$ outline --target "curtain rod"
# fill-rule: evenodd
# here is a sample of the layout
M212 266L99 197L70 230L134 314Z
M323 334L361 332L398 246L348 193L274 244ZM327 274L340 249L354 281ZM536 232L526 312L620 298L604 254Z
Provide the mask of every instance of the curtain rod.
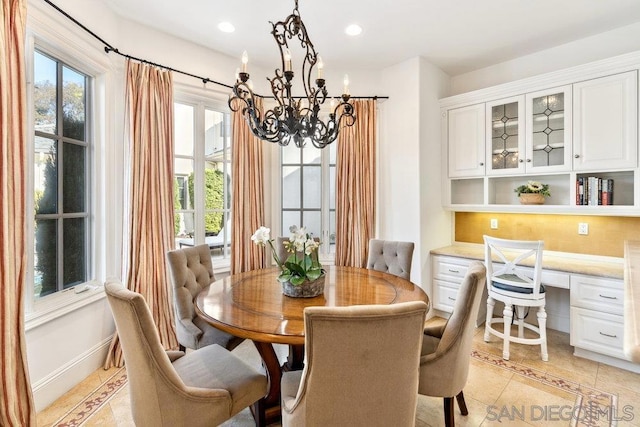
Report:
M104 49L107 54L113 52L128 59L132 59L139 62L165 69L174 72L201 80L204 84L211 83L231 89L233 89L233 86L213 80L209 78L200 76L187 72L160 64L147 60L129 55L121 52L92 31L69 14L56 5L50 0L43 0L48 4L64 16L100 42L104 45ZM388 99L388 96L351 96L351 99ZM264 95L254 94L262 98L272 98L263 96ZM293 97L296 98L305 98L303 97Z

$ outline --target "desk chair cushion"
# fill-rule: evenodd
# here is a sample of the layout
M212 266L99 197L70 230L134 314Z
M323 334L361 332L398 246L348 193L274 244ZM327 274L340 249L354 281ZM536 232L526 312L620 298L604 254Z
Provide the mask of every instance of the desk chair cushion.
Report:
M513 293L528 294L533 294L534 290L531 288L526 288L505 284L500 282L492 281L492 287L509 292ZM545 289L544 285L540 285L539 292L540 294L545 293Z

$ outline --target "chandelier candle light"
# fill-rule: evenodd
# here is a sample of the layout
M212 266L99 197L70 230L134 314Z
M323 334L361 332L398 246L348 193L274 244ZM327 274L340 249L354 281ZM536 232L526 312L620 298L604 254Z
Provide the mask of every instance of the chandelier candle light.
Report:
M308 138L316 148L323 148L332 143L337 137L341 127L354 125L356 119L353 106L350 102L349 78L345 75L343 92L337 103L332 97L330 104L330 109L326 123L320 116L321 107L329 96L324 79L324 64L308 37L307 31L298 11L298 0L296 0L293 12L283 21L272 23L272 34L280 50L281 68L276 68L274 78L267 78L271 85L272 93L277 105L263 113L256 107L255 99L258 95L254 94L247 69L248 57L246 50L242 56L242 70L237 72L236 81L229 99L229 106L233 112L241 110L252 133L260 139L284 146L288 145L292 140L297 147L303 147ZM292 81L294 77L289 41L298 38L302 47L306 52L302 66L302 80L306 97L293 97L292 92ZM316 64L318 68L314 87L311 83L312 70Z

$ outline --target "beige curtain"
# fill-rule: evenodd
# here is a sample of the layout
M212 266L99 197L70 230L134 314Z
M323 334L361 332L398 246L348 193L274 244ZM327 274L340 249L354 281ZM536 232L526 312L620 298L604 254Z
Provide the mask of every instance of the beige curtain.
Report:
M175 334L171 289L168 284L165 254L174 247L173 174L173 94L171 73L149 65L137 63L127 60L126 73L126 116L125 131L128 138L129 149L127 185L128 199L125 212L126 230L123 254L124 274L128 288L143 295L150 308L164 348L171 349L178 346ZM123 365L122 353L116 333L106 363L106 367Z
M354 100L354 104L356 120L354 126L342 129L338 138L336 166L336 265L343 266L366 267L368 241L374 237L375 227L376 185L376 100Z
M232 150L232 218L231 273L233 274L266 267L264 249L252 243L251 236L260 226L264 225L264 184L263 145L266 143L256 138L251 132L240 110L232 113L232 133L233 137ZM262 111L262 100L258 97L256 105Z
M3 0L0 12L0 158L0 220L0 254L2 266L0 270L0 352L0 426L36 426L36 416L28 372L24 326L24 297L26 266L25 227L26 210L25 206L26 124L26 83L24 49L25 38L26 0Z

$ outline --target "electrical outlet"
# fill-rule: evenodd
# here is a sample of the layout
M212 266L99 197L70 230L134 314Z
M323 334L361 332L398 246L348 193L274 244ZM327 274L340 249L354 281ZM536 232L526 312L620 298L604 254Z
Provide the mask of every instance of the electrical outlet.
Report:
M579 223L578 226L578 234L581 235L588 235L589 230L588 223Z
M493 229L498 229L498 219L490 219L490 228Z

